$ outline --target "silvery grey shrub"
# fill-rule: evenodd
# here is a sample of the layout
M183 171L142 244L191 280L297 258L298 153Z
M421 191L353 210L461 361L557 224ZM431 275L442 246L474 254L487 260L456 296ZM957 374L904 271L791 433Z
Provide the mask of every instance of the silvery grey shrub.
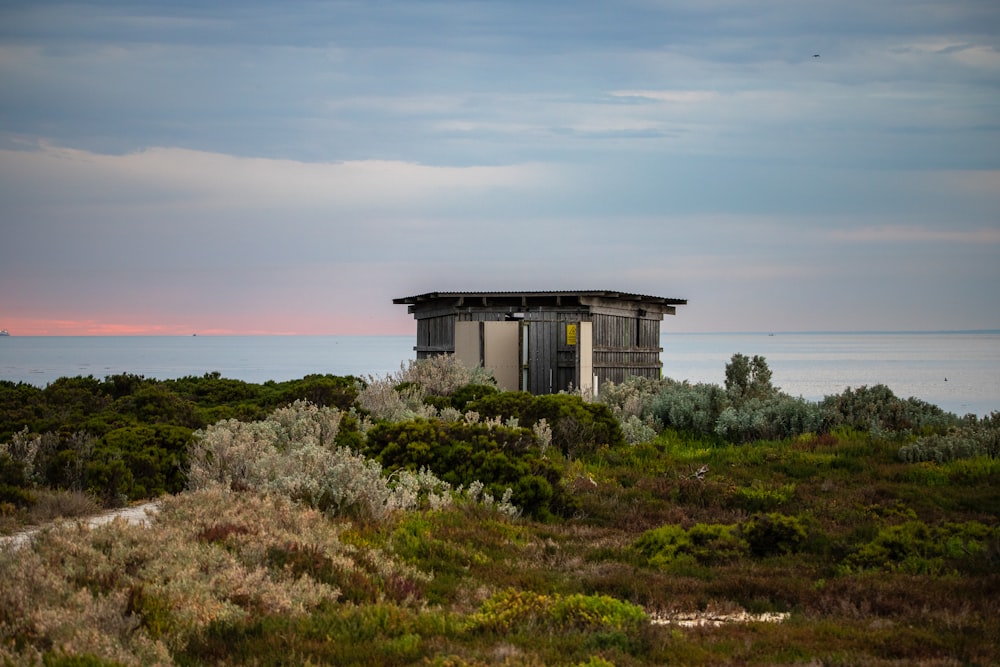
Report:
M195 490L219 486L235 490L278 494L306 504L333 516L356 515L378 520L396 511L415 509L422 506L440 508L452 503L454 495L450 485L426 470L399 470L386 477L380 464L349 448L337 446L335 441L342 413L331 407L319 407L306 401L297 401L286 407L277 409L264 420L253 422L224 420L195 433L195 441L190 453L189 488ZM496 508L505 512L509 503L500 502Z

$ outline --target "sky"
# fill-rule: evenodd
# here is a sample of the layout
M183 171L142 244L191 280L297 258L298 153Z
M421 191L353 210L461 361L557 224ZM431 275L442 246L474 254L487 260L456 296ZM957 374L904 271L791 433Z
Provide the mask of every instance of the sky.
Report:
M572 0L144 1L61 2L6 0L0 4L0 326L15 335L210 334L409 334L416 323L393 299L432 291L613 290L689 300L662 324L665 332L755 331L963 330L1000 329L1000 5L994 0Z

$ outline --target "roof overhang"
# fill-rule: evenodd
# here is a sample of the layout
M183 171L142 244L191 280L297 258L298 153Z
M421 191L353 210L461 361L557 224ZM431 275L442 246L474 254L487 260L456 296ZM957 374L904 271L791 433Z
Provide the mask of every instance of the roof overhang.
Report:
M410 312L414 312L414 307L450 304L456 307L477 307L486 308L516 305L526 308L533 307L559 307L573 303L585 305L629 302L632 307L640 307L651 312L670 314L675 312L674 306L688 304L686 299L661 297L609 290L569 290L565 291L529 291L525 292L505 291L468 291L430 292L412 296L393 299L393 304L410 306Z

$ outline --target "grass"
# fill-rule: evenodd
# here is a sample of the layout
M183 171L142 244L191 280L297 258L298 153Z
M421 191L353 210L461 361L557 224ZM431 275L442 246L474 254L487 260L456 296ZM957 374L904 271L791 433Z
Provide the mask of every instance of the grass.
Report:
M507 516L471 503L396 513L382 521L336 521L287 501L244 493L184 493L167 501L149 529L113 524L95 530L50 531L17 553L0 552L0 660L14 664L351 665L844 665L984 665L1000 663L1000 467L994 459L904 464L896 456L900 443L851 432L732 446L666 432L651 442L570 460L550 452L580 510L572 518L543 523ZM632 547L642 534L662 526L736 526L736 540L761 513L777 513L805 531L786 549L742 551L727 559L689 557L657 562ZM789 612L786 621L688 628L644 622L648 614L701 611Z
M39 489L31 492L33 503L26 507L20 508L0 506L0 535L8 535L32 526L38 526L57 519L92 516L102 510L102 504L92 495L80 492L44 489Z

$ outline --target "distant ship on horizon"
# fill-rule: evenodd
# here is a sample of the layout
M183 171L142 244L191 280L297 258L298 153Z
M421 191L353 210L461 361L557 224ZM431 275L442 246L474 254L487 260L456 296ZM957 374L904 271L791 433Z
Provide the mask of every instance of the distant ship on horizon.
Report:
M0 336L10 336L10 333L5 329L0 329Z

